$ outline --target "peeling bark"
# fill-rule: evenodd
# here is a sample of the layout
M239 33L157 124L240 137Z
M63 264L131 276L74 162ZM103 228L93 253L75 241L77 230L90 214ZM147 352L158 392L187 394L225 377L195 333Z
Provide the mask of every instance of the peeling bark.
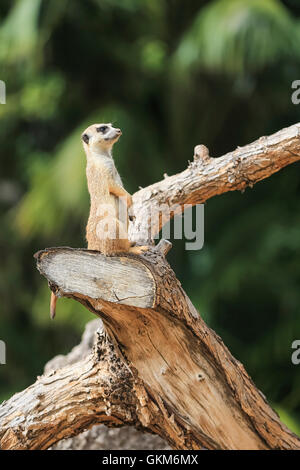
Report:
M165 440L161 439L158 435L146 432L133 426L123 426L119 428L113 428L102 424L95 425L75 436L58 441L55 445L51 446L48 450L170 450L170 447ZM50 360L45 366L44 371L46 373L75 363L81 361L91 354L94 347L98 347L99 335L102 334L103 322L98 318L87 323L80 343L73 348L67 355L59 355Z
M99 332L99 337L93 352L80 362L75 363L58 370L52 370L37 379L35 383L22 392L15 395L9 400L1 405L0 412L0 441L2 450L46 449L60 440L80 433L93 425L102 423L111 426L129 425L136 424L135 398L132 393L133 381L132 376L126 367L115 353L114 348L104 332Z

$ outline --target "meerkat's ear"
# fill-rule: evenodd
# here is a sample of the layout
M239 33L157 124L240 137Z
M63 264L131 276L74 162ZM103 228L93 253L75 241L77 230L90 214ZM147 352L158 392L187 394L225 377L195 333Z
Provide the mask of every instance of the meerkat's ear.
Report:
M89 136L87 134L83 134L82 136L82 140L87 144L89 143Z

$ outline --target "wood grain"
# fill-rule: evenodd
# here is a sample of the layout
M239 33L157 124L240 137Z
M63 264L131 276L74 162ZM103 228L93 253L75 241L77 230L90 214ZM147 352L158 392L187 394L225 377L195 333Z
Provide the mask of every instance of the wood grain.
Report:
M117 257L107 257L98 252L83 250L76 250L65 247L60 249L49 249L41 251L37 254L38 261L37 266L41 274L47 273L47 277L50 283L55 284L60 287L55 291L58 296L61 289L65 294L76 292L94 299L102 298L103 300L137 307L150 308L154 305L155 291L154 281L148 268L133 258Z

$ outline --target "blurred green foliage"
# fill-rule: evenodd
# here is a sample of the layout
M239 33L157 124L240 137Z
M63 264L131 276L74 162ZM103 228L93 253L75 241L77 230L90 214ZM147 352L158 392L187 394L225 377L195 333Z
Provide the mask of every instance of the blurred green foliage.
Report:
M36 251L47 246L85 246L84 233L89 204L85 178L85 159L80 141L81 131L93 122L115 122L125 132L115 151L115 158L126 187L131 192L162 178L163 173L172 174L185 168L196 144L203 143L209 147L211 155L218 156L259 137L300 121L300 107L291 103L292 81L300 78L300 6L294 0L215 0L211 1L187 0L72 0L0 0L0 77L7 85L7 104L0 106L0 176L1 244L0 289L1 300L0 337L7 345L7 366L0 366L0 400L29 385L42 370L44 363L54 355L67 352L78 341L84 325L93 316L78 304L66 299L59 301L57 320L51 324L48 315L50 294L45 279L38 274L32 255ZM205 208L205 246L200 252L185 252L184 241L175 241L169 259L184 287L209 325L219 333L234 355L243 362L256 383L276 407L287 424L300 434L300 368L291 364L291 342L300 337L300 205L299 164L294 164L243 193L226 194L208 201Z

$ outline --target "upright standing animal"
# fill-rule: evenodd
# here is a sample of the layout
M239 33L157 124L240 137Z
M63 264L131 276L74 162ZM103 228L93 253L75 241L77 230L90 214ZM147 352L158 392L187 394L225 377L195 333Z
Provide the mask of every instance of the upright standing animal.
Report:
M87 177L88 188L90 195L90 212L86 230L86 237L88 244L88 249L99 251L107 256L125 252L139 254L147 250L148 246L133 246L133 243L128 240L128 209L132 204L132 200L131 196L124 188L119 174L115 166L112 154L113 145L118 141L122 133L120 129L113 127L111 123L106 124L95 124L88 127L82 134L82 139L87 161L86 173ZM55 315L57 297L52 292L50 306L50 315L53 319Z

